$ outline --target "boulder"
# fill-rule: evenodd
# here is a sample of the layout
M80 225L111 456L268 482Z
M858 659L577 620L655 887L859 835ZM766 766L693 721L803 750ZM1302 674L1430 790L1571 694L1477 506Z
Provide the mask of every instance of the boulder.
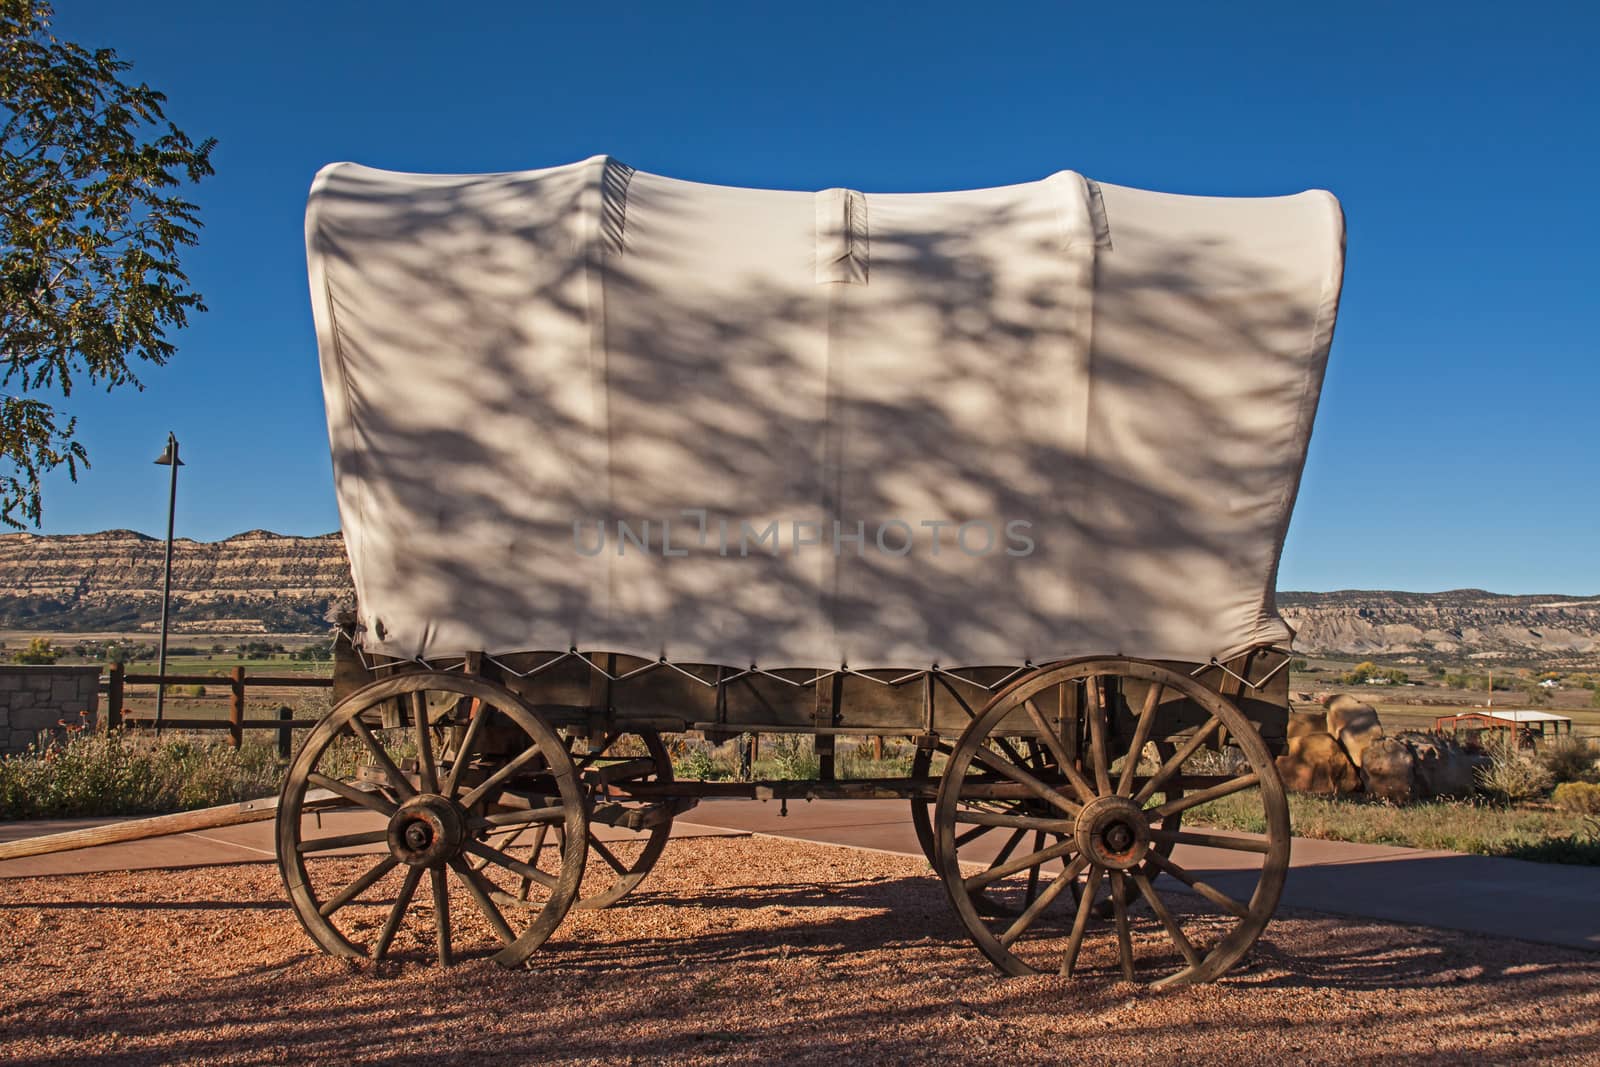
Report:
M1356 792L1361 788L1361 776L1341 746L1329 733L1304 733L1289 739L1287 752L1276 760L1277 769L1286 788L1292 791L1330 796Z
M1356 767L1363 767L1365 753L1371 744L1384 736L1376 710L1370 706L1345 694L1339 694L1329 698L1326 704L1327 732L1337 738Z
M1328 734L1326 713L1322 711L1290 710L1287 728L1287 735L1290 739L1310 734Z
M1475 792L1477 770L1489 760L1485 755L1468 750L1447 736L1429 733L1407 732L1392 737L1380 738L1367 747L1360 774L1369 794L1396 804L1405 804L1445 797L1466 798Z
M1421 800L1446 797L1467 798L1477 792L1477 771L1491 762L1487 754L1467 750L1450 736L1433 733L1406 733L1398 735L1412 749L1417 793Z
M1414 754L1403 739L1379 737L1366 746L1360 774L1365 790L1371 795L1398 805L1410 804L1418 799Z

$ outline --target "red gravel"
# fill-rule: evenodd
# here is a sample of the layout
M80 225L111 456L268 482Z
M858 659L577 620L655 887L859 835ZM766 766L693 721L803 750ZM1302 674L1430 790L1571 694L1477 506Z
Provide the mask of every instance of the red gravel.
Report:
M963 936L939 886L920 862L841 848L758 839L677 840L636 897L609 912L572 914L525 972L508 972L479 959L443 972L405 960L378 973L315 953L284 903L275 868L265 865L0 881L0 1061L74 1064L92 1056L127 1062L324 1063L679 1062L1069 1062L1309 1064L1398 1060L1416 1065L1521 1062L1600 1064L1600 956L1433 930L1293 913L1281 914L1239 972L1212 986L1157 995L1108 977L1000 979ZM396 942L403 951L427 936L419 925Z

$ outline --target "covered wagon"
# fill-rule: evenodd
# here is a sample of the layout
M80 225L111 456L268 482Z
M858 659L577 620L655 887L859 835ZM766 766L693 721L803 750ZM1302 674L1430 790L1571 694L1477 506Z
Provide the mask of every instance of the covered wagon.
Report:
M660 856L674 816L706 797L886 797L908 801L924 848L975 945L1005 973L1072 972L1093 958L1166 985L1215 978L1247 952L1275 909L1289 860L1288 812L1272 758L1285 739L1289 629L1274 607L1274 584L1333 333L1342 273L1342 214L1326 192L1254 200L1175 196L1098 183L1071 172L1004 188L908 195L750 190L663 178L598 157L546 170L469 176L406 175L339 163L318 174L306 218L309 267L340 512L359 602L339 660L339 703L299 750L278 807L279 863L299 920L328 952L383 958L409 920L426 923L439 960L481 950L510 965L525 963L574 906L605 907L635 888ZM820 756L815 779L690 782L674 777L666 743L682 733L807 735ZM862 780L837 774L835 739L847 734L913 737L918 755L908 776ZM1186 811L1232 793L1259 809L1263 835L1183 828ZM1201 876L1216 856L1254 887L1226 892ZM590 832L602 824L637 832L623 843ZM349 919L383 900L382 922Z

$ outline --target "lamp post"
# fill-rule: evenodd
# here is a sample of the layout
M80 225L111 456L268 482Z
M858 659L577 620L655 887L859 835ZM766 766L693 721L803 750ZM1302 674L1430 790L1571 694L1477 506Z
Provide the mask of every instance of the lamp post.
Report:
M165 670L166 666L174 529L178 467L184 465L179 457L179 443L170 431L163 454L154 461L158 465L167 465L171 468L169 502L159 651L157 703L155 725L157 735L161 733L164 717Z

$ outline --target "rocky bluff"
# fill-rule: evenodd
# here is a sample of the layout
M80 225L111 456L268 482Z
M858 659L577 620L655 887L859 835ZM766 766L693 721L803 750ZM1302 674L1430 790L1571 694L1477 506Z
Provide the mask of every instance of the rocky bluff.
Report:
M294 538L256 529L214 543L180 539L174 542L174 627L178 632L204 630L318 633L326 628L323 617L332 602L354 599L348 564L340 534ZM165 541L125 529L93 534L48 536L20 533L0 535L0 628L70 631L132 631L159 620Z
M1277 595L1280 610L1299 633L1296 648L1309 654L1394 658L1411 654L1460 660L1476 656L1554 662L1600 656L1600 597L1496 595L1476 589L1437 593L1411 593L1384 591L1284 592ZM174 544L175 623L179 631L216 630L278 632L321 632L329 605L354 598L341 535L295 538L257 529L212 543L180 539ZM0 534L0 628L69 631L136 630L159 619L164 541L127 529L80 535Z

